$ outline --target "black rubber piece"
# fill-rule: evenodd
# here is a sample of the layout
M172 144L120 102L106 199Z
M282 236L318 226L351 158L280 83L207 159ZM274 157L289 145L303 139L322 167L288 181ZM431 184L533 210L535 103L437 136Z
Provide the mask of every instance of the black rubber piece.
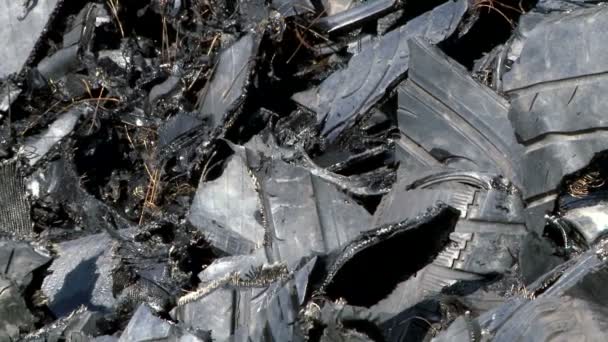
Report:
M301 256L321 252L327 253L340 248L362 233L372 228L370 224L371 216L365 209L337 189L305 168L288 164L278 158L269 160L259 167L255 165L254 158L249 158L251 150L245 155L234 155L230 157L221 176L215 180L200 184L190 209L189 220L193 225L206 234L212 245L218 249L231 255L249 254L259 247L264 247L269 261L273 262L284 261L291 265L299 260ZM258 169L265 170L258 173Z
M593 33L608 29L608 21L595 13L606 13L607 9L595 10L582 10L556 18L552 16L529 31L519 61L503 79L504 89L511 96L513 104L511 109L507 101L469 76L468 71L422 39L410 40L410 68L408 80L398 89L398 118L401 137L397 143L398 159L413 174L434 167L447 166L460 169L493 172L504 176L514 182L521 191L527 207L525 216L529 227L540 235L544 226L544 213L553 210L557 189L563 177L585 167L595 154L605 149L606 127L602 97L605 81L602 72L608 69L608 63L602 60L581 67L577 61L587 58L601 59L604 54ZM587 41L576 38L581 35L589 37L589 47L566 43L570 41ZM583 23L596 17L590 29ZM560 65L560 68L550 68L545 65Z
M323 137L332 142L347 128L352 126L365 114L384 97L388 89L402 79L407 71L410 52L407 42L408 38L419 36L423 37L433 43L439 43L451 35L458 27L469 6L467 1L459 0L448 2L410 21L406 24L388 33L369 44L360 52L351 58L346 68L338 70L325 79L319 86L300 93L296 93L292 98L301 105L316 113Z
M222 126L220 125L231 126L235 117L235 113L243 102L250 80L259 46L259 38L253 33L249 33L238 40L221 52L219 56L210 81L202 92L199 98L199 118L208 120L209 126L215 128Z
M398 142L402 163L420 168L425 168L442 165L465 170L473 170L498 173L519 184L520 180L517 164L518 146L507 115L509 106L507 101L499 96L490 89L480 84L470 77L466 69L448 57L437 48L420 39L411 39L410 43L410 68L408 80L399 88L398 99L398 118L401 138Z
M499 307L488 311L475 318L459 317L448 329L433 340L438 342L447 341L472 341L471 337L474 332L472 327L477 327L485 332L483 341L568 341L573 340L596 341L605 341L608 335L608 296L603 294L608 275L606 260L606 242L604 241L577 257L556 267L532 284L515 292L513 297Z
M521 162L524 179L522 189L529 200L539 201L552 196L564 176L579 170L588 164L595 154L606 149L605 139L608 135L608 122L604 95L608 87L606 75L608 64L605 58L608 48L602 42L600 33L608 30L607 7L594 7L560 15L554 15L539 23L527 33L519 59L503 77L503 89L510 98L512 106L509 115L519 141L524 147Z
M460 218L450 236L451 241L433 261L410 278L403 282L387 297L370 309L376 313L376 319L380 322L416 304L460 283L476 283L478 287L494 279L496 275L505 274L518 262L518 256L523 240L529 233L524 224L524 209L520 194L503 178L481 173L442 170L438 172L432 170L426 175L410 180L401 180L383 200L379 206L374 218L376 224L393 222L408 217L413 217L423 208L438 201L443 202L460 211ZM501 303L500 297L489 294L480 294L475 300L479 305L491 307Z

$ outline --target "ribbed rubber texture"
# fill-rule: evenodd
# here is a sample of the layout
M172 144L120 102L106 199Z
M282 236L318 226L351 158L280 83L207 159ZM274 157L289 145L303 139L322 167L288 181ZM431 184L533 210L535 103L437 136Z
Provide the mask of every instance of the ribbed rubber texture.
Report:
M33 232L30 214L30 206L26 196L24 182L22 176L19 174L17 166L17 159L13 159L8 161L0 162L0 231L2 231L18 237L27 237Z
M537 207L551 200L564 176L577 171L586 166L595 154L606 149L605 141L608 136L608 121L605 95L608 90L608 62L605 57L608 53L608 47L603 42L602 33L608 30L608 7L592 7L558 15L550 16L533 27L526 35L519 58L508 73L503 76L503 89L510 99L511 105L509 116L519 141L523 148L521 159L522 189L530 207Z
M404 154L403 159L414 159L422 166L431 166L438 163L460 169L497 172L514 181L518 180L517 164L513 162L518 156L517 143L508 116L508 102L486 87L480 84L470 77L467 70L449 58L438 49L419 39L412 39L410 43L410 68L409 79L398 89L398 120L402 138L398 143L400 149Z
M399 284L392 293L373 307L372 312L379 312L376 320L383 321L449 287L460 284L482 284L488 279L498 274L505 274L518 262L517 255L525 237L528 233L524 221L522 200L518 193L510 191L508 185L506 189L489 188L498 179L485 175L468 172L453 172L439 171L437 175L431 174L398 182L390 193L385 196L379 206L374 219L375 224L385 224L397 221L409 216L413 217L422 209L432 203L443 202L460 211L460 218L450 236L451 241L432 262L407 280ZM501 302L494 296L485 292L471 298L476 307L494 307ZM461 183L468 179L475 179L483 188Z
M569 297L559 298L539 298L526 305L515 314L498 330L492 341L497 342L512 342L516 341L527 342L585 341L605 341L608 337L608 308L603 307L580 299Z

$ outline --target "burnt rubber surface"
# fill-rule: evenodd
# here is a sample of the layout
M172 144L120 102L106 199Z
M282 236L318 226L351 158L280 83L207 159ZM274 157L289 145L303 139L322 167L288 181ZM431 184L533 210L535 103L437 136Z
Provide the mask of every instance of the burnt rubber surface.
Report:
M602 1L435 0L431 1L262 0L36 1L0 2L0 193L0 340L14 341L510 341L607 340L606 289L608 174L604 101L606 6Z

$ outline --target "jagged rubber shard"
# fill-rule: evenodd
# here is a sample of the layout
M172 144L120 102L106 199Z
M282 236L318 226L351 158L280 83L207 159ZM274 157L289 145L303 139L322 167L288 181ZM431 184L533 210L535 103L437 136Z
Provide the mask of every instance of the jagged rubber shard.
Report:
M54 321L52 325L44 327L37 331L26 336L23 340L25 342L34 342L59 341L63 340L72 341L87 341L92 340L92 337L100 335L100 331L97 324L102 315L97 312L92 312L84 307L80 307L68 316Z
M22 92L20 88L10 82L6 82L4 85L0 85L0 112L8 112L10 108L15 101Z
M265 279L249 279L255 283L259 281L262 285L225 286L217 289L197 300L177 307L172 313L173 317L189 327L206 331L210 330L213 341L277 341L292 341L296 332L295 325L299 311L307 294L310 274L315 266L318 258L313 258L298 268L285 279L281 280ZM245 268L240 271L246 274L249 270Z
M604 236L608 231L608 210L606 201L602 201L592 205L570 209L563 214L563 220L569 223L569 225L575 229L580 236L582 236L587 244L591 245L596 242L599 238Z
M113 241L107 233L100 233L61 243L56 246L58 256L53 262L49 269L52 273L45 278L41 288L48 300L48 305L52 312L59 317L67 315L81 305L86 305L90 310L107 311L114 305L115 299L112 294L112 280L111 273L117 262L113 257L112 249Z
M22 297L17 285L3 275L0 275L0 340L5 341L13 341L18 339L21 331L27 331L33 327L35 322L35 318L29 311L25 301Z
M215 180L200 184L193 200L188 220L197 228L203 230L212 244L219 249L230 254L248 254L263 244L264 230L263 224L254 218L260 211L260 205L254 184L244 160L237 156L233 156L228 161L222 176Z
M346 329L341 326L332 326L325 329L320 339L320 342L372 342L373 340L368 336L354 329Z
M481 341L499 341L503 342L519 340L542 341L561 341L583 338L590 341L603 341L608 335L608 327L606 306L608 302L608 297L603 293L604 285L608 278L606 241L602 241L594 247L572 260L557 267L526 288L524 292L512 298L500 307L485 312L476 318L459 317L448 329L433 340L437 342L450 341L470 341L470 336L483 334Z
M53 147L57 143L67 135L71 133L84 111L83 107L76 107L60 115L48 128L45 132L37 136L28 139L25 144L24 149L30 165L34 165L48 153Z
M76 71L80 65L78 58L79 45L74 45L62 49L47 57L38 64L37 69L42 77L48 81L56 81L72 71Z
M28 181L27 187L31 192L34 198L41 198L47 196L58 203L69 207L72 212L77 216L76 220L79 228L87 231L96 233L104 231L110 231L131 227L131 223L118 214L114 209L87 192L82 188L79 175L78 175L72 162L60 157L59 159L49 162L46 168L34 174Z
M119 342L136 342L159 341L177 341L200 342L210 341L209 338L197 336L188 332L179 326L156 316L147 304L142 304L135 312L124 331L120 337Z
M330 297L343 298L347 300L357 299L356 294L365 289L373 286L373 282L386 281L388 276L390 261L398 255L405 257L409 260L407 264L400 264L398 270L391 266L392 272L401 276L411 276L420 270L444 248L457 220L458 212L445 204L439 202L413 216L401 221L382 225L374 229L363 233L331 256L329 260L326 274L319 289L319 293L327 293ZM357 284L352 284L349 280L356 272ZM364 278L360 274L364 269L366 273ZM393 276L390 281L399 282ZM367 296L374 295L368 292Z
M398 1L392 0L375 0L373 1L365 2L339 13L322 18L315 23L315 26L324 31L329 33L351 27L356 25L359 26L370 20L379 16L393 9L398 3Z
M32 224L30 216L30 204L27 198L23 177L19 172L18 161L16 158L11 160L6 160L0 163L0 231L14 236L23 238L29 236L33 233Z
M590 8L598 5L596 4L606 2L603 0L540 0L536 3L535 10L544 12L565 11L570 11L583 8Z
M211 79L203 90L199 99L200 105L198 109L200 118L208 120L208 125L213 128L217 128L223 124L229 125L233 114L243 102L251 73L255 64L255 58L257 54L259 39L255 34L250 33L244 36L220 53L217 63L214 67L214 71Z
M359 2L355 0L322 0L321 2L324 12L328 16L332 16L338 14L347 10L357 5Z
M214 246L229 254L250 254L254 249L265 247L270 262L285 261L290 265L313 252L328 252L343 245L363 231L368 230L371 217L364 208L355 203L333 186L316 177L306 169L288 164L280 160L271 159L261 169L268 169L264 173L256 175L243 156L233 155L229 161L222 175L216 180L201 184L194 198L188 220L206 234Z
M217 290L195 302L189 303L174 309L173 314L173 318L192 328L211 332L211 337L216 341L228 341L233 332L232 327L233 322L232 319L233 312L237 310L234 306L235 296L235 291L231 289L222 289Z
M148 97L148 106L154 106L158 100L168 97L177 92L181 84L181 80L178 76L171 75L163 82L159 84L154 86L150 91Z
M466 69L449 58L438 49L420 39L412 39L410 43L411 58L408 79L399 89L398 100L398 120L402 138L397 143L400 154L399 159L412 169L444 165L458 169L483 171L501 174L519 184L520 175L517 168L518 146L507 115L509 106L507 102L488 88L480 84L470 77Z
M601 6L593 8L580 10L550 18L536 25L528 34L519 58L510 71L503 76L503 90L510 96L512 105L509 116L519 140L524 146L522 164L522 189L526 197L541 200L552 195L563 177L584 167L596 153L605 149L606 129L608 125L604 95L608 87L605 75L608 70L608 63L604 57L608 51L608 47L602 43L600 32L608 31L608 8Z
M277 158L277 156L285 160L298 160L296 164L305 168L313 175L326 182L334 185L341 191L351 195L364 197L384 194L388 192L394 180L395 173L391 167L381 167L374 170L362 173L345 176L343 168L356 167L352 164L358 163L365 164L365 158L380 158L382 154L389 155L390 148L386 146L381 146L376 149L367 150L353 159L348 159L337 164L331 165L331 160L335 160L335 157L331 156L325 160L316 161L311 158L306 153L302 154L299 151L279 146L276 141L272 138L263 139L256 136L244 145L247 148L258 153L261 156L269 158ZM344 156L338 151L337 156L338 160L343 160Z
M28 243L5 240L0 242L0 341L12 341L17 339L21 331L28 331L34 326L35 320L34 316L31 314L25 301L23 295L33 279L33 272L39 269L50 261L49 257L41 254L34 250Z
M116 299L116 308L129 312L135 309L139 304L146 303L152 308L158 312L162 312L166 311L174 304L171 295L163 288L153 281L143 277L142 277L137 280L137 282L125 288Z
M49 262L51 258L36 251L28 244L24 242L7 241L0 241L0 274L8 279L16 285L22 290L30 284L33 272Z
M200 129L203 122L199 119L187 113L179 113L168 119L159 130L159 138L158 140L160 148L165 148L180 138L196 130Z
M279 13L286 18L303 14L309 12L314 12L315 8L310 0L273 0L271 3L271 7Z
M77 70L81 65L79 55L89 50L89 45L92 41L97 21L100 17L108 16L104 8L98 5L92 4L87 4L75 17L63 36L63 44L61 49L40 61L37 68L41 75L48 81L56 81L69 73Z
M261 253L255 253L251 255L243 255L220 258L215 260L198 275L199 279L204 283L212 282L213 280L221 278L232 272L246 270L264 264L266 257Z
M447 204L460 211L460 218L454 230L450 235L450 242L433 261L407 280L399 284L391 294L369 309L374 313L376 321L382 322L426 299L442 292L445 288L461 283L469 283L468 291L482 287L484 283L508 272L518 261L517 257L522 243L528 232L525 227L523 202L518 192L505 180L494 175L471 172L447 171L429 171L428 175L397 183L389 194L384 197L375 214L376 225L399 221L415 216L422 210L439 201ZM502 301L499 295L484 294L472 301L480 301L475 305L494 305Z
M308 170L300 167L295 167L280 161L274 161L269 173L264 176L262 183L262 193L267 219L267 229L272 238L272 261L286 261L290 264L313 252L326 253L341 247L362 232L370 229L370 216L366 210L342 193L332 185L311 174Z
M292 98L301 105L317 113L317 122L322 128L322 135L332 141L346 128L354 124L360 116L368 112L385 94L388 89L396 82L403 77L408 69L410 51L407 40L413 37L422 37L434 44L442 41L451 35L457 28L468 8L468 2L463 0L450 1L412 20L405 25L380 37L372 44L368 44L365 49L351 58L346 68L336 71L323 81L319 87L295 94Z
M61 2L60 0L39 1L23 20L17 19L23 15L23 1L3 0L0 3L0 22L3 22L3 27L0 31L0 60L2 60L0 67L0 78L3 78L10 74L19 72L32 54L38 40L44 31L47 24L51 18L55 9Z

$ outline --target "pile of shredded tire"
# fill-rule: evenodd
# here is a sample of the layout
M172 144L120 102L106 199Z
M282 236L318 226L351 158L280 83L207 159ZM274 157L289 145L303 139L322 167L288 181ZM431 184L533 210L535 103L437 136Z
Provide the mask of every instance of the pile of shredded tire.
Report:
M495 341L607 341L608 337L608 225L608 4L593 0L0 0L0 329L0 341L73 342L172 342Z

